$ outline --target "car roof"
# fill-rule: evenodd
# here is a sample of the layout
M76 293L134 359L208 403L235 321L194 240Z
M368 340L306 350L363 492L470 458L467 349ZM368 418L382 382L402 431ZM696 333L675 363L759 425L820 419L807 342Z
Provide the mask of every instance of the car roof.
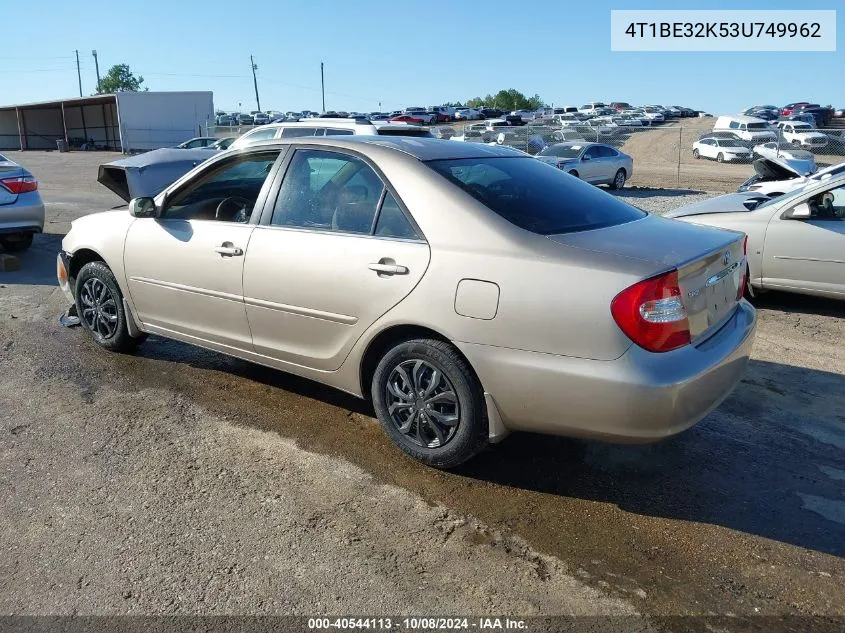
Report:
M299 137L287 139L273 139L257 142L243 149L251 150L276 145L298 144L323 145L349 149L361 149L361 145L373 145L404 153L422 161L460 159L525 156L525 154L507 146L489 145L482 143L471 143L432 138L391 136L351 135L347 136L317 137Z

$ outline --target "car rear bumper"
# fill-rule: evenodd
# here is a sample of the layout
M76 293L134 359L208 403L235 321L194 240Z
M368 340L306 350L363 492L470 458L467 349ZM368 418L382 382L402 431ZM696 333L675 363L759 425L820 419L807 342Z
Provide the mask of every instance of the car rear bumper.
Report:
M45 218L45 209L40 197L37 192L19 194L16 203L0 206L0 233L6 233L27 232L40 233L43 229Z
M756 326L756 311L743 299L732 318L706 341L666 353L652 353L634 345L615 361L598 361L474 344L456 343L476 370L486 392L491 394L506 429L625 442L656 441L682 432L702 419L728 396L739 381L748 363Z

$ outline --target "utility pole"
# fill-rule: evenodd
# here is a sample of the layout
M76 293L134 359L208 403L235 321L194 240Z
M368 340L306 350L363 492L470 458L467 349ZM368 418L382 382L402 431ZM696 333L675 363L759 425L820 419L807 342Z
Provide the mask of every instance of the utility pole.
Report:
M78 79L79 91L79 96L81 97L83 96L82 92L81 77L79 57L78 50L75 50Z
M321 75L321 81L322 103L322 113L326 113L325 98L324 73L324 66L323 62L320 63Z
M100 85L101 81L100 76L98 62L98 55L96 50L92 50L92 54L94 58L96 71L97 83L96 90L98 94L100 91Z
M256 74L257 66L254 62L252 54L250 57L251 63L251 67L253 76L255 93L256 100L257 106L258 111L261 111L259 95L258 91Z

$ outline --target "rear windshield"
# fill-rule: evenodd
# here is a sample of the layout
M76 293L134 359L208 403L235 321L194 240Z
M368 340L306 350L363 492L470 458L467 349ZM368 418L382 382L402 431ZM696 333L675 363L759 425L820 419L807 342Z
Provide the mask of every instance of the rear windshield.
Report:
M429 138L433 136L429 130L424 128L409 126L407 128L398 126L394 127L382 127L377 129L377 135L394 136L419 137Z
M577 158L580 154L583 146L554 145L541 150L540 155L549 156L568 158Z
M747 124L747 129L769 129L769 125L763 122L752 122Z
M496 213L520 228L543 235L548 235L596 229L626 223L645 217L646 213L619 200L595 187L566 174L554 167L536 159L527 157L495 157L428 161L428 166Z

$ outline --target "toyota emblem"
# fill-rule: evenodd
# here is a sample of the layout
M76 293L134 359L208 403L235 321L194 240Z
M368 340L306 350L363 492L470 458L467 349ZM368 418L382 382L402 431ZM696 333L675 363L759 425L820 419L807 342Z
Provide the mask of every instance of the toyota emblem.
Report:
M731 259L731 254L729 251L724 253L723 260L724 265L726 266L730 263Z

